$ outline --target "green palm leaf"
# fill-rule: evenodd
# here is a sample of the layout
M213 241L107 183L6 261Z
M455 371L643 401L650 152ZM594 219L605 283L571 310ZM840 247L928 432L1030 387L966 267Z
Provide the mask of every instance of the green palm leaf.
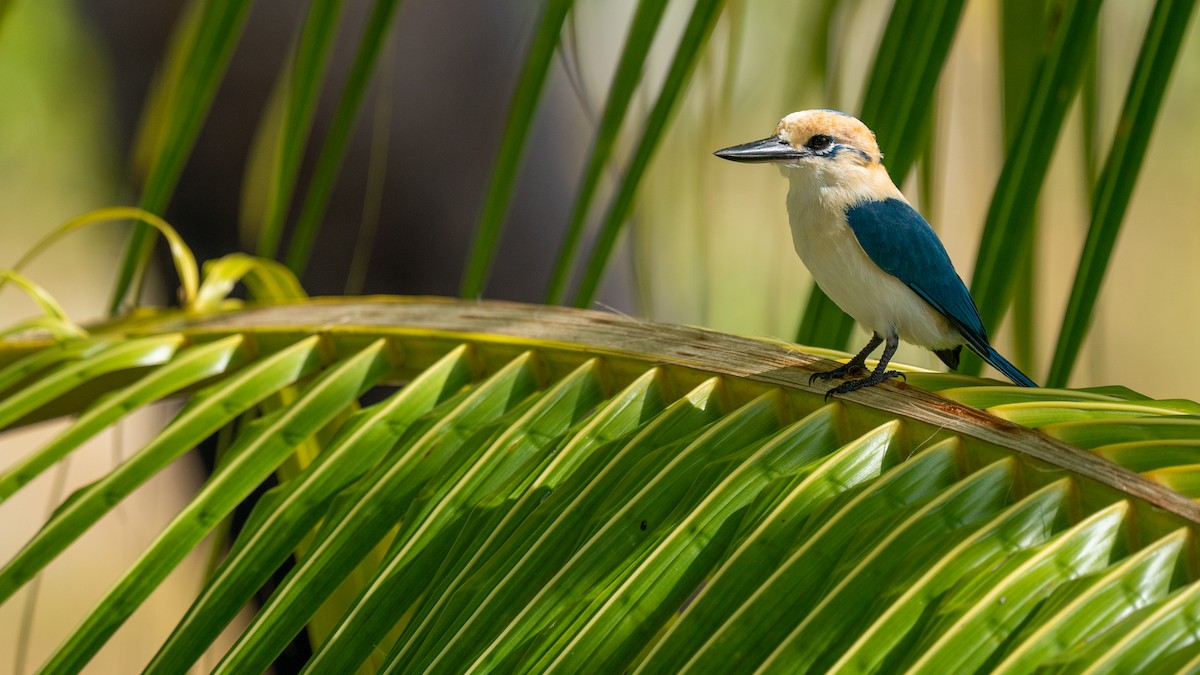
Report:
M1161 0L1155 6L1117 128L1110 152L1095 188L1092 220L1080 259L1048 377L1049 386L1066 386L1089 327L1101 284L1135 186L1183 39L1195 2Z
M255 156L248 162L252 166L260 164L263 176L248 170L248 179L243 189L243 230L257 235L257 254L271 258L277 255L288 211L294 196L301 162L311 129L331 53L332 44L342 17L343 0L314 0L309 5L307 16L279 79L273 97L277 104L270 106L260 125Z
M198 0L191 3L172 40L171 53L154 91L147 103L139 138L146 172L140 203L144 210L154 214L164 213L195 142L245 23L253 0ZM156 233L144 224L138 223L128 245L109 310L114 314L137 290L154 245Z
M461 282L460 294L467 298L480 297L484 291L499 243L501 232L513 194L519 167L525 151L525 142L530 131L564 21L573 4L573 0L548 0L542 12L511 102L505 130L493 169L491 179L478 226Z
M989 207L970 285L971 293L979 308L984 325L995 327L1007 308L1017 282L1017 276L1012 273L1013 264L1022 265L1031 248L1035 209L1057 140L1081 79L1101 5L1090 0L1068 0L1048 51L1039 67L1035 82L1017 127ZM961 366L963 373L978 373L983 365L981 360L969 353Z
M375 0L372 5L361 36L326 137L316 160L297 218L291 244L285 259L288 266L297 275L302 275L307 267L319 226L325 215L337 176L346 154L358 113L390 31L400 0Z
M169 311L97 327L92 337L65 343L2 343L0 373L24 373L13 383L71 381L113 392L99 399L49 385L7 388L8 426L67 410L80 418L31 459L41 466L70 453L83 438L153 397L184 396L185 407L146 447L66 503L0 574L8 598L101 515L168 461L245 412L258 409L259 420L236 427L227 457L205 485L44 666L47 672L76 672L181 559L256 485L275 471L281 484L258 501L231 549L148 667L171 673L197 662L275 568L291 555L297 563L216 667L219 672L262 671L304 626L319 622L309 672L368 666L383 672L486 669L721 670L754 667L773 672L832 672L1118 667L1144 670L1193 658L1190 622L1200 618L1191 554L1200 507L1172 490L1100 457L1112 457L1170 485L1188 483L1200 438L1194 402L1142 400L1124 391L1020 390L966 377L913 373L912 379L946 396L891 382L830 403L806 379L825 362L771 343L581 311L510 304L379 298L373 301L324 300L190 317ZM398 390L359 410L358 397L375 384L401 385ZM310 444L318 454L281 471L289 456ZM1039 424L1036 432L1004 417ZM5 479L12 494L25 482Z

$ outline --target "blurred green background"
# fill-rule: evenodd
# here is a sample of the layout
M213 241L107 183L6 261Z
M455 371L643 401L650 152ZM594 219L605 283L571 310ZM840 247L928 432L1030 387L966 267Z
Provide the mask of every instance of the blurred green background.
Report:
M751 0L709 3L716 15L666 111L662 137L646 146L645 124L661 106L678 46L702 2L408 0L385 23L372 18L386 2L115 0L111 2L13 1L0 4L0 243L10 263L63 220L96 207L143 202L153 181L156 119L166 105L153 92L170 91L169 50L214 6L246 7L226 71L213 66L218 88L193 111L201 117L194 146L181 143L185 159L161 209L204 260L239 249L288 259L311 196L329 190L307 264L293 264L310 293L467 294L540 303L553 276L568 224L577 211L584 226L579 252L586 256L608 219L624 225L602 277L578 260L560 301L570 302L579 281L600 283L588 306L744 334L793 340L809 299L809 277L792 250L784 206L786 182L771 168L721 163L712 150L765 136L791 110L831 107L858 114L873 104L883 145L906 144L916 162L902 189L938 230L961 274L970 283L995 191L1039 64L1071 12L1096 3L972 1L964 4L923 115L902 124L888 116L914 106L895 96L870 103L866 94L880 46L901 2ZM1192 336L1200 333L1200 20L1193 14L1181 27L1183 47L1167 61L1170 77L1070 386L1124 384L1149 396L1200 399L1200 361L1192 357ZM988 303L1006 318L989 326L998 346L1038 381L1046 381L1095 202L1094 189L1118 124L1154 9L1193 3L1109 0L1087 40L1078 96L1072 88L1061 133L1056 129L1028 140L1054 152L1037 206L1031 272L1017 258L1001 259L1002 271L1017 279L1013 310ZM104 318L117 272L125 267L128 228L86 229L59 244L27 270L79 320ZM659 28L643 39L645 64L635 64L629 112L614 139L612 159L600 163L595 199L580 211L577 187L610 91L634 13L665 9ZM374 28L383 33L381 50L333 177L321 175L322 149L337 127L357 49ZM528 82L532 48L549 12L563 11L543 87L529 112L513 115L514 93ZM307 77L288 80L313 6L330 10L329 43ZM479 294L463 285L482 221L491 217L498 229ZM165 303L173 285L170 271L152 272L143 301ZM497 186L497 155L516 142L511 191ZM0 297L6 317L29 314L30 305L12 290ZM638 189L622 192L641 151L648 162ZM899 40L895 61L932 44L916 37ZM935 367L927 351L902 346L899 359ZM312 89L311 110L285 109ZM0 619L6 627L19 625L11 602ZM89 468L74 467L70 485L88 481ZM291 188L283 148L296 155ZM99 467L113 456L103 447L92 453ZM901 128L904 138L882 136L884 128ZM292 124L291 143L280 140L285 122ZM618 207L624 194L634 197L626 213Z
M790 248L783 202L786 185L769 167L737 167L714 160L712 149L768 134L777 119L791 110L828 106L857 113L892 4L866 0L855 2L725 2L652 158L593 306L661 320L791 340L808 297L808 276ZM539 18L539 3L399 2L342 162L302 280L313 295L341 292L456 295L483 206L514 87ZM183 2L70 3L13 3L3 19L0 121L6 213L3 242L13 258L39 236L83 209L135 201L149 168L133 152L146 101L174 31L183 23ZM1069 382L1075 387L1118 382L1154 396L1200 397L1184 337L1195 332L1197 228L1200 174L1195 162L1199 69L1194 15L1186 32L1099 300L1091 331ZM528 301L542 301L635 2L579 2L567 16L531 126L483 295ZM204 259L237 249L255 252L264 193L263 138L271 128L270 98L306 18L304 3L264 0L254 4L165 213ZM963 277L970 281L985 218L1005 157L1005 108L1018 109L1029 87L1004 95L1000 22L1000 3L966 2L930 105L932 115L904 189L939 231ZM1036 262L1026 305L1036 313L1015 358L1044 381L1090 215L1090 187L1109 146L1154 2L1123 0L1103 4L1080 95L1071 104L1038 205ZM590 210L581 250L586 251L635 147L689 15L689 3L668 3ZM85 234L46 258L33 273L80 318L99 315L107 277L117 268L124 234L115 228ZM301 137L298 189L282 219L294 226L322 137L328 133L354 51L374 2L343 2L307 138ZM1029 59L1035 60L1065 3L1053 2L1023 30ZM989 328L1010 354L1012 320ZM901 358L917 365L935 365L925 351L906 347ZM100 276L94 284L77 277L92 265ZM279 256L293 237L284 226Z

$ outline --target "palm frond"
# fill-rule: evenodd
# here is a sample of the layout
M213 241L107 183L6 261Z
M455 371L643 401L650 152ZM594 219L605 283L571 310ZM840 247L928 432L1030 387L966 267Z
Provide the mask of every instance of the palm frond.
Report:
M192 149L246 20L252 0L197 0L189 8L172 41L170 57L144 113L141 131L147 167L139 204L146 212L163 215ZM135 298L155 241L155 232L139 222L136 226L127 248L110 306L110 313L115 314L133 294Z
M542 12L511 102L505 129L497 155L483 209L464 271L460 293L465 298L480 297L486 285L513 193L519 166L525 151L525 143L534 120L538 105L565 19L573 4L573 0L548 0Z
M1161 0L1155 6L1128 90L1125 103L1108 156L1095 189L1092 218L1062 323L1047 384L1053 386L1066 386L1091 322L1091 316L1145 156L1171 73L1176 62L1195 2Z
M1161 484L1189 486L1200 451L1195 402L1149 400L1126 391L1028 390L961 376L911 372L911 384L884 384L829 403L807 377L827 362L776 344L590 312L508 304L383 298L370 301L320 300L194 317L172 312L104 325L88 338L65 343L4 343L0 356L5 426L70 411L79 419L24 464L44 468L120 417L156 397L183 396L186 404L145 448L70 499L0 573L1 597L10 598L105 512L167 463L248 411L259 410L257 422L239 425L217 471L46 663L49 671L78 670L181 559L273 471L281 483L256 503L243 530L148 669L165 673L196 662L271 574L291 556L297 562L216 667L218 672L261 670L316 616L323 617L309 670L364 664L387 673L471 669L537 670L591 666L627 670L762 668L775 673L909 668L938 671L1116 664L1142 670L1193 655L1187 621L1200 618L1192 565L1200 506ZM19 467L0 478L6 496L22 489L31 473ZM368 406L357 401L378 384L401 387ZM303 444L316 444L313 458L278 471ZM356 579L357 596L330 604L347 579ZM118 388L111 397L94 395L105 381Z

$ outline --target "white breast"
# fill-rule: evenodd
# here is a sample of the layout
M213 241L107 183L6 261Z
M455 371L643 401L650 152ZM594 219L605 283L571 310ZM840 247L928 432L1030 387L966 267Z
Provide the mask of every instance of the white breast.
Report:
M886 337L893 332L907 342L932 349L950 348L965 342L959 334L940 313L898 279L882 270L870 260L845 220L843 210L827 208L794 184L787 203L795 249L818 285L840 308L866 328Z

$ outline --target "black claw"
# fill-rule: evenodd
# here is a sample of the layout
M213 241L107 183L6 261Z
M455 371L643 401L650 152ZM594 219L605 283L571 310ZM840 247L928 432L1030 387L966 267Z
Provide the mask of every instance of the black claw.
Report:
M865 364L866 358L885 340L876 333L864 348L848 362L830 371L815 373L810 376L809 381L810 386L819 380L842 379L848 376L859 376L867 371ZM881 364L886 366L887 358Z
M819 380L840 379L850 376L857 376L867 371L863 365L851 362L830 371L814 373L810 376L809 381L810 386Z
M837 386L827 391L824 398L826 402L834 395L847 393L882 382L887 379L898 377L906 379L903 373L894 370L890 371L885 369L897 349L899 338L894 332L887 337L884 351L874 371L861 378L843 382ZM852 373L856 376L866 372L865 360L885 339L875 332L867 346L847 363L831 371L812 374L809 379L810 386L819 380L838 379L844 378Z
M888 379L897 378L906 379L905 374L899 371L891 370L882 372L876 369L870 376L860 379L844 382L826 392L824 399L828 403L829 398L835 395L848 393L877 384Z

